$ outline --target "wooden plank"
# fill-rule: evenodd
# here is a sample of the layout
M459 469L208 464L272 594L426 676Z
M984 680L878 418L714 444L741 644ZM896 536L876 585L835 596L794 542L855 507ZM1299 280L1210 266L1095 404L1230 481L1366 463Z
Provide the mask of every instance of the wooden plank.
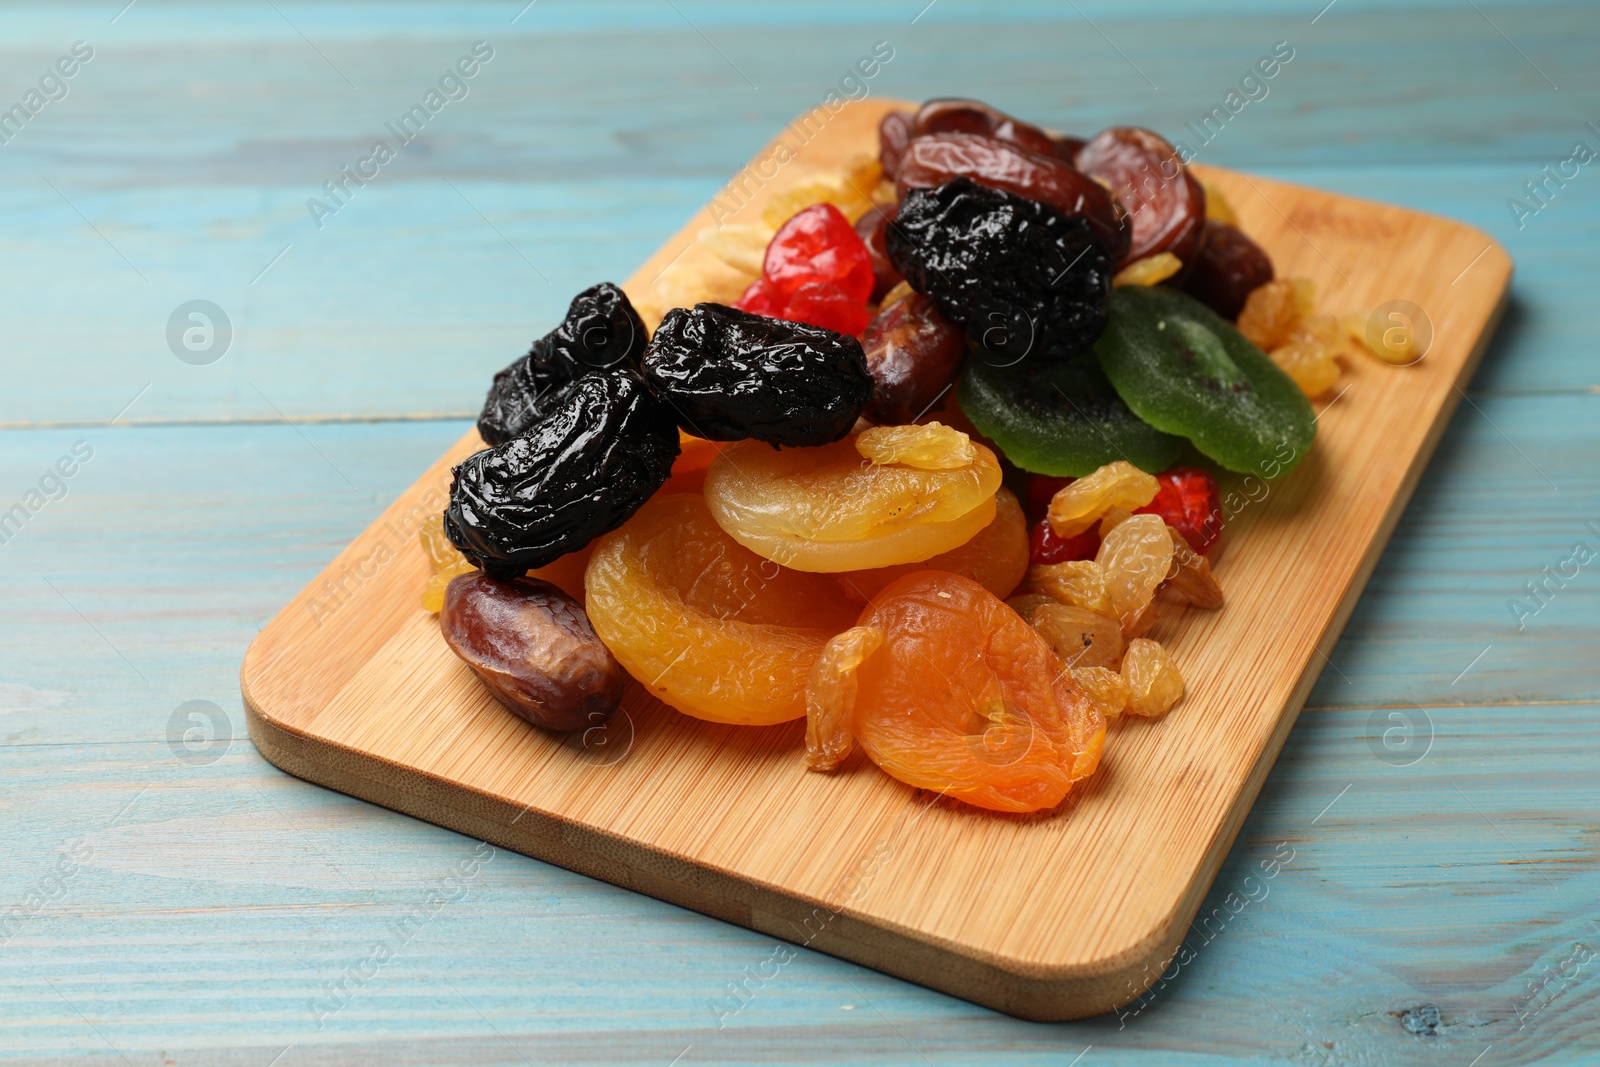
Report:
M1237 518L1219 577L1234 590L1225 613L1180 618L1166 628L1189 678L1188 714L1121 727L1109 746L1115 755L1069 810L1046 820L1013 822L928 803L860 761L835 777L804 774L793 753L798 724L759 730L710 726L673 713L634 688L627 700L632 749L615 765L509 717L447 650L414 598L427 569L413 530L444 502L449 465L479 446L474 433L461 440L323 573L325 578L361 573L378 556L395 558L332 606L324 582L313 582L253 642L242 672L246 711L257 748L286 770L516 849L1029 1018L1075 1018L1126 1003L1177 946L1434 446L1499 306L1511 264L1486 235L1458 224L1225 172L1207 171L1234 199L1244 224L1284 267L1352 300L1377 302L1404 288L1435 317L1436 337L1426 359L1404 373L1367 361L1350 368L1348 399L1325 408L1318 445L1302 469ZM708 209L644 263L628 285L642 312L741 287L691 237L712 219ZM787 165L798 178L836 168L867 146L886 103L844 108ZM1385 268L1345 274L1337 263L1358 258ZM1066 881L1070 894L1038 894L1022 887ZM756 218L769 187L740 210ZM820 827L828 827L828 850L811 848Z

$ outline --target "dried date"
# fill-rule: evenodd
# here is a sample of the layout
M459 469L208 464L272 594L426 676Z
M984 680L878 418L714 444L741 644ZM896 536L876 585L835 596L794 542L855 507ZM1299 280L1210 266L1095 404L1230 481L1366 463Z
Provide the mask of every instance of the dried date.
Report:
M967 350L964 332L940 314L927 297L915 292L883 309L866 330L862 344L874 383L872 397L864 416L877 425L898 425L912 423L924 414L951 388Z
M879 160L884 176L892 182L895 178L901 156L910 139L914 116L913 111L895 110L885 114L879 125L879 139L880 145Z
M643 357L643 375L655 392L671 406L685 432L710 440L728 441L751 438L782 446L812 446L834 442L847 434L871 398L873 383L858 339L828 329L753 314L714 303L701 303L691 309L675 308L664 317Z
M911 131L912 137L949 132L979 134L1012 144L1038 154L1052 156L1057 154L1056 144L1045 131L980 101L960 98L941 98L928 101L916 112Z
M1127 213L1132 238L1126 251L1118 257L1118 269L1135 261L1168 251L1188 266L1199 250L1205 218L1205 195L1202 186L1186 171L1175 148L1161 136L1143 128L1121 127L1101 131L1076 153L1077 168L1092 178L1104 180Z
M582 608L572 597L550 583L534 579L502 581L474 572L455 577L447 587L439 623L447 644L477 674L501 704L535 726L565 732L604 724L621 703L627 674L597 635Z
M1244 233L1228 224L1208 219L1205 225L1203 240L1199 254L1183 285L1185 290L1228 320L1237 320L1250 292L1274 279L1273 263L1265 251Z
M865 212L855 223L855 229L866 244L874 275L874 285L870 298L874 302L879 301L892 289L903 280L898 272L888 260L885 245L885 229L897 212L898 204L891 204L882 207L876 206Z
M889 258L914 289L928 296L943 315L961 325L975 342L1013 362L1032 353L1055 360L1087 350L1104 328L1111 285L1111 258L1083 219L1068 217L1047 204L960 177L935 188L909 192L885 237Z
M649 335L623 290L608 282L590 287L574 297L561 324L534 342L527 354L496 374L477 423L480 435L488 445L498 445L519 435L554 408L564 391L580 376L590 371L629 367L636 370Z
M448 538L468 560L493 577L508 579L551 562L623 523L666 481L679 450L677 427L670 409L653 396L635 371L620 370L584 375L563 392L542 419L518 437L470 456L455 468L444 526Z

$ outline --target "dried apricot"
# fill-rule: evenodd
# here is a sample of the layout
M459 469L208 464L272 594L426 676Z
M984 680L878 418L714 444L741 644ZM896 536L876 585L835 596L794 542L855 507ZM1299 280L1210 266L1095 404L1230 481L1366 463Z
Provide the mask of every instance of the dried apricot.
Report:
M805 715L805 685L812 666L827 640L851 625L858 611L828 579L785 569L736 544L713 520L701 496L688 493L657 495L621 528L597 540L586 574L587 612L597 634L627 671L653 695L690 716L718 722L765 726Z
M976 581L998 597L1007 597L1022 580L1029 563L1027 534L1022 510L1014 495L1002 487L996 497L995 518L967 543L922 562L840 573L836 578L848 594L865 602L893 581L906 574L924 570L948 571Z
M726 446L712 463L705 484L706 501L719 524L740 544L764 557L796 570L840 572L919 562L966 543L994 519L1001 472L994 454L985 446L973 443L973 462L960 468L927 470L899 463L883 465L862 457L853 438L818 447L774 449L758 441L735 442Z
M1129 643L1123 659L1121 674L1130 691L1128 711L1141 716L1160 717L1170 710L1184 695L1184 682L1175 664L1164 647L1155 641L1143 638L1136 638Z
M897 780L991 810L1025 812L1056 807L1075 782L1096 770L1106 730L1103 716L1042 640L1014 611L971 579L930 570L898 580L873 599L854 629L833 639L813 675L808 706L808 762L820 768L838 764L854 739L875 763Z
M1074 537L1095 525L1108 510L1118 507L1130 510L1148 505L1155 497L1159 487L1155 477L1120 459L1105 465L1087 476L1075 480L1055 493L1049 504L1048 515L1053 531L1062 538Z

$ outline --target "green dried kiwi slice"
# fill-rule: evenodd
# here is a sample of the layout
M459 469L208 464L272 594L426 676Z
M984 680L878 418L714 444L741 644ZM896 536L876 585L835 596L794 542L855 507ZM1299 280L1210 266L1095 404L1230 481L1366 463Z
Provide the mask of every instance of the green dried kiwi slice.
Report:
M1316 430L1312 406L1290 377L1227 321L1189 295L1166 287L1122 286L1113 291L1107 328L1093 348L1109 380L1133 413L1157 429L1186 437L1203 453L1230 470L1276 477L1292 469L1309 449Z
M1028 471L1045 475L1081 477L1112 461L1124 460L1152 473L1170 468L1177 459L1182 439L1163 433L1140 420L1119 397L1091 353L1063 360L1011 360L978 347L968 356L956 395L961 409L980 432L995 443L1012 463Z

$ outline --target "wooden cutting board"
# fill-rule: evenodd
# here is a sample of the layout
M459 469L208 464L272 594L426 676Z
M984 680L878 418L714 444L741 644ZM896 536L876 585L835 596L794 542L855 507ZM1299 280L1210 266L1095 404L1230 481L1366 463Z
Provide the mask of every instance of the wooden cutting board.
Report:
M447 647L417 599L430 571L415 532L446 503L451 465L482 446L472 431L430 468L260 633L243 660L242 688L252 739L265 757L292 774L596 877L1030 1019L1063 1020L1106 1011L1130 1001L1161 973L1181 942L1459 399L1502 308L1512 263L1483 232L1443 219L1221 170L1197 168L1233 202L1244 228L1270 251L1281 274L1315 279L1321 310L1371 312L1396 299L1424 311L1433 339L1419 364L1397 369L1366 358L1347 365L1338 398L1320 405L1318 441L1298 470L1284 480L1224 479L1233 506L1217 574L1229 601L1221 612L1170 612L1153 634L1171 648L1189 685L1186 699L1164 720L1113 725L1100 769L1057 812L1020 818L979 811L902 786L857 754L831 776L803 770L803 723L766 728L721 727L678 715L632 686L613 725L585 736L559 737L530 727L500 707ZM804 117L785 131L625 283L647 318L696 299L731 298L743 281L695 239L705 227L754 222L770 195L876 151L875 124L896 101L868 101Z

